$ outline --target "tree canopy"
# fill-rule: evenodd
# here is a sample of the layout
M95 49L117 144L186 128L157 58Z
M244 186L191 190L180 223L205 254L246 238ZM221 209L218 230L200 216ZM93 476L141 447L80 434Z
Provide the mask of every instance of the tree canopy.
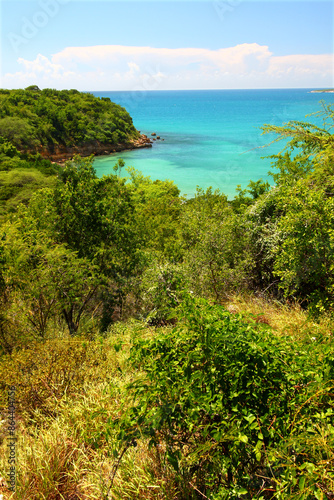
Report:
M82 145L95 141L106 143L116 144L128 141L132 138L137 138L138 134L128 113L123 107L111 102L109 98L97 98L93 94L80 92L76 90L65 90L45 89L41 90L36 86L31 86L26 89L8 90L0 89L0 135L10 141L19 149L35 150L38 145L50 146L60 144L68 147Z

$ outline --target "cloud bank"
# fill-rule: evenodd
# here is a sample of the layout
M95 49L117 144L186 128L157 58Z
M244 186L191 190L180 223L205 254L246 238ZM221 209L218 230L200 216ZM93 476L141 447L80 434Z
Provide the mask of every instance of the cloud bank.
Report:
M333 87L333 54L275 56L267 46L254 43L244 43L232 47L215 50L196 48L162 48L110 45L82 47L68 47L50 57L40 54L32 61L18 58L19 69L15 74L6 73L2 79L1 86L7 88L16 88L36 84L42 88L76 88L80 90L131 90L206 89L308 87Z

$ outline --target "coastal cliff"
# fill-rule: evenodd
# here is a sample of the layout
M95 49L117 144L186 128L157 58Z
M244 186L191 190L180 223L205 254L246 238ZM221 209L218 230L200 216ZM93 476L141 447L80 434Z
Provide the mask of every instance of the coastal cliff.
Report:
M42 157L51 161L61 163L72 158L75 155L79 155L85 157L93 155L97 156L100 155L108 155L117 152L152 147L152 142L145 134L140 134L139 138L116 144L101 142L97 140L81 145L69 146L52 144L47 146L40 146L33 150L31 149L25 152L32 153L39 153Z
M24 153L33 154L39 153L44 158L56 162L62 162L71 158L77 154L82 156L101 155L122 151L152 146L152 140L137 130L134 125L131 117L125 108L112 102L107 98L97 98L93 94L70 90L40 89L36 86L31 86L25 89L0 89L0 139L7 141L19 151Z

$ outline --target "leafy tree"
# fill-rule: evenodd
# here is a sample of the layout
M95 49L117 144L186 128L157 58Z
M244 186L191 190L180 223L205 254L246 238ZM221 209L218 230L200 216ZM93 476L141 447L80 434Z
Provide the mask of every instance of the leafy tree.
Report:
M187 204L182 215L182 230L183 244L185 248L184 255L184 262L191 289L199 295L211 297L218 303L234 290L247 287L252 268L252 260L249 245L248 221L240 215L234 213L225 196L216 191L209 189L205 192L199 189L196 197Z
M213 220L221 220L229 210L227 199L227 197L218 190L212 191L211 187L205 191L201 188L197 187L195 197L185 202L183 207L181 223L183 244L186 250L192 247L197 243L201 241L202 231L203 233Z
M32 85L30 86L29 86L24 90L29 91L36 92L40 92L40 90L38 86L36 85Z
M280 219L277 226L280 236L277 245L274 250L275 259L274 268L274 274L279 277L281 281L280 285L284 290L287 296L294 296L301 300L306 300L312 306L313 312L320 313L327 309L332 310L334 302L334 203L333 198L325 195L323 189L314 190L308 183L298 182L295 186L293 196L284 214Z
M180 260L180 255L179 226L183 200L180 196L180 192L174 182L169 180L161 181L160 180L154 181L132 168L127 168L130 175L128 186L132 193L134 204L136 225L141 236L144 246L158 255L165 256L170 259L175 260Z
M285 158L291 160L292 153L296 150L298 151L297 158L301 161L302 171L306 173L326 163L332 162L334 158L334 139L331 130L334 125L334 112L331 104L326 105L323 101L322 104L322 110L314 114L322 117L324 126L320 127L308 122L292 121L282 125L282 126L266 125L262 127L264 134L269 133L274 133L279 136L273 142L289 139L284 149L289 153ZM275 183L281 179L293 178L295 170L290 168L296 164L288 162L276 165L281 169L279 174L274 175ZM280 154L277 159L281 158Z
M331 235L333 231L332 198L334 183L333 169L334 141L331 131L333 124L333 112L331 106L323 106L323 128L308 123L298 122L291 122L281 127L265 126L264 133L275 132L279 135L276 141L290 139L282 152L271 157L276 170L272 174L276 186L267 194L260 196L248 210L248 217L252 224L252 241L255 266L255 275L254 280L258 287L279 291L283 290L286 296L297 298L306 305L311 305L314 312L332 308L333 301L332 288L333 273L332 264L333 244Z
M28 122L23 119L19 117L9 116L0 119L0 135L4 137L9 141L13 143L17 148L24 148L29 145L37 145L35 133L32 127Z
M236 190L239 194L233 198L231 205L235 211L240 212L244 210L247 207L254 203L254 201L264 194L270 190L270 186L268 182L265 182L261 179L256 182L252 181L247 185L248 189L242 190L240 185L237 186Z
M42 190L33 196L27 209L18 211L16 219L21 221L21 226L42 233L54 245L63 245L66 249L75 253L79 259L84 259L91 266L97 266L98 273L104 283L104 287L99 287L99 300L94 291L96 304L102 300L104 311L104 329L111 320L114 308L123 307L124 300L132 286L132 281L139 271L142 264L141 240L134 216L134 205L131 189L116 175L105 176L100 180L96 175L91 159L77 157L72 162L68 162L61 173L56 188Z
M65 243L71 249L78 252L78 257L86 257L100 266L101 272L107 276L121 279L130 276L138 262L140 242L136 225L134 211L134 202L130 188L125 184L125 180L115 175L104 176L101 180L96 175L91 159L84 159L76 157L72 162L68 162L64 169L59 183L56 188L53 195L54 217L55 217L51 231L59 242Z
M4 157L12 158L16 156L19 156L19 152L17 149L11 142L0 136L0 151L1 159Z
M58 307L59 307L67 325L70 335L75 335L78 331L81 319L86 312L92 301L97 295L98 290L103 281L103 277L99 276L97 268L90 263L87 259L79 259L75 253L59 248L57 254L54 250L48 257L48 264L50 269L48 277L57 293Z
M20 221L3 227L3 248L5 260L7 267L6 277L13 285L17 292L17 301L22 307L21 315L25 317L32 328L34 336L45 338L47 334L50 320L63 317L71 335L76 334L82 317L96 293L102 280L97 275L95 267L86 259L79 259L75 252L66 249L64 245L55 244L43 233L37 230L32 221L21 219Z

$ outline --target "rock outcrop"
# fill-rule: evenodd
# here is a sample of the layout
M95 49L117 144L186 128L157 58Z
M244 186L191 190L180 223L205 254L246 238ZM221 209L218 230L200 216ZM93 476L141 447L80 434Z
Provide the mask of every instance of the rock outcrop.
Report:
M102 143L96 140L80 146L75 146L69 147L62 145L56 145L42 146L38 147L36 151L29 151L29 153L40 153L42 157L55 162L61 163L72 158L75 155L87 156L94 155L108 155L117 152L142 148L152 147L152 140L142 133L139 138L129 142L116 144Z

